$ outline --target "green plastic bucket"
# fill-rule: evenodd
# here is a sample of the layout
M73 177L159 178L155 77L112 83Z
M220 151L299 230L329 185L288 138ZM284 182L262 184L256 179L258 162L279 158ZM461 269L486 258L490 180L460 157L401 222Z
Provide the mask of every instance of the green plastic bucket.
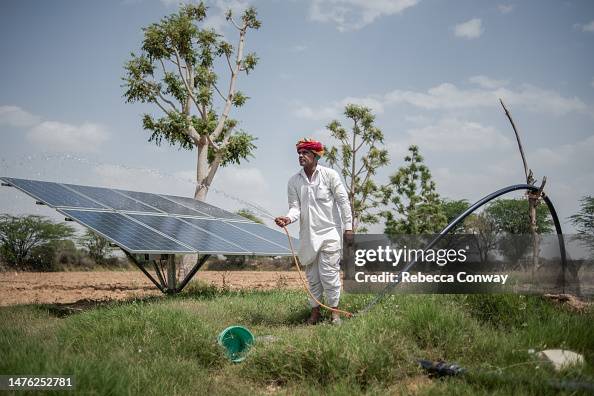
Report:
M218 337L218 344L224 347L230 360L234 362L240 362L244 360L246 353L254 342L254 337L250 331L246 328L241 326L230 326L221 332Z

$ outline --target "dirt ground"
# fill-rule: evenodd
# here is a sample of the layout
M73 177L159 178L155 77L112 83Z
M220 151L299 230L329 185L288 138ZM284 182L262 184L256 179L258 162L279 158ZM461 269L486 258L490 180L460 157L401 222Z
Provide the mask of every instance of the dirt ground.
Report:
M37 303L48 304L65 304L83 301L97 301L120 300L162 294L140 270L124 271L66 272L0 272L0 306ZM289 272L279 271L199 271L194 278L219 286L225 286L231 289L252 289L267 290L279 288L297 288L301 287L298 273L293 271Z

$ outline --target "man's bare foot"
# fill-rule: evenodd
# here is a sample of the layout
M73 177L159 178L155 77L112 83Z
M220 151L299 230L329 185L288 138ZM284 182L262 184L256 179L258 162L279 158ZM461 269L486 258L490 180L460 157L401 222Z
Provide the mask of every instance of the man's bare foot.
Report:
M334 311L333 311L331 315L331 323L334 325L340 325L342 324L342 320L339 313ZM336 309L338 307L332 307Z

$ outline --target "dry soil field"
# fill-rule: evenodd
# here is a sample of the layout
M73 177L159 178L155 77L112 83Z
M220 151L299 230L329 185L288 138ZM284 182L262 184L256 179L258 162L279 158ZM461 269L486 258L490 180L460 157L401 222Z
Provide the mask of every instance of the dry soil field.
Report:
M0 272L0 306L35 303L52 304L67 304L82 301L95 301L118 300L162 294L139 270L124 271L66 272L48 272L44 273L26 272ZM279 288L295 288L300 287L298 272L256 271L199 271L194 278L219 286L225 286L231 289L259 289L263 290Z

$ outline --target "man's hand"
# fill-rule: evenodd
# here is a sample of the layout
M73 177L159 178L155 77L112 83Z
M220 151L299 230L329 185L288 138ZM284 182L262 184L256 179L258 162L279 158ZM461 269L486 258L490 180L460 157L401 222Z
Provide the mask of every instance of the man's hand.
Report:
M283 216L275 218L275 222L279 227L283 227L291 223L291 221L288 217Z

